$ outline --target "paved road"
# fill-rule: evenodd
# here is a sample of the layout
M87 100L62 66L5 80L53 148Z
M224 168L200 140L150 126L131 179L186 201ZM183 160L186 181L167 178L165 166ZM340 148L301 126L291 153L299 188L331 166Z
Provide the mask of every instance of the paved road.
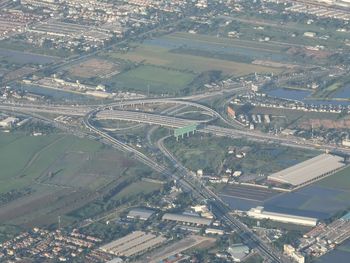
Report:
M186 187L190 187L192 192L197 193L197 197L207 200L212 211L216 218L220 220L228 227L239 234L243 240L249 247L257 249L264 258L265 258L270 262L275 262L288 263L289 259L282 257L284 256L262 240L238 219L230 214L230 210L224 202L217 195L204 185L189 171L168 151L164 145L164 140L170 136L168 136L161 139L156 143L158 147L177 169L178 177L177 181L181 183L185 183Z
M126 153L155 170L177 180L181 186L186 191L190 191L198 198L207 200L210 204L211 209L216 217L233 230L237 231L248 245L257 249L270 262L288 262L287 259L282 258L282 255L275 251L267 244L256 235L245 225L236 218L229 214L230 210L220 198L213 192L196 179L193 174L180 164L164 146L162 141L158 141L157 146L171 162L170 168L158 163L147 156L128 145L119 141L91 124L91 119L101 112L116 105L120 106L122 105L117 103L113 105L106 105L98 107L88 112L85 116L83 122L92 134L77 130L57 123L47 118L38 115L35 111L46 110L51 110L46 106L32 106L35 110L20 105L0 106L4 109L21 111L47 122L51 122L58 127L78 136L85 136L94 139L99 138L102 142L120 150ZM204 125L200 131L213 133L220 136L226 136L233 137L237 136L250 138L261 140L277 142L296 147L313 148L317 148L314 144L307 142L302 143L295 138L283 138L272 135L244 130L233 129L210 125ZM119 116L128 115L130 119L137 122L141 119L154 123L155 119L162 121L163 115L149 114L145 117L145 113L140 112L118 111ZM157 103L161 102L186 106L198 106L198 103L165 99L166 100L154 100L149 103ZM53 110L59 112L65 112L69 110L66 107L56 106ZM180 126L184 124L184 119L176 118L170 118L176 123ZM209 108L214 117L220 118L220 114ZM199 104L199 109L206 110L208 107ZM334 149L334 146L324 145L326 149ZM176 168L176 172L171 171L174 166ZM136 101L136 103L144 103L144 101ZM81 111L84 112L90 108L86 108ZM350 153L350 148L345 151ZM127 104L123 102L122 106ZM337 150L343 150L338 147ZM170 117L166 116L167 120Z
M199 125L198 131L208 133L214 134L218 136L223 136L235 138L240 137L244 137L248 139L253 139L266 142L273 142L296 148L300 148L314 150L314 149L321 150L319 149L338 152L346 154L350 154L350 149L334 145L324 144L320 145L320 144L300 139L300 138L292 136L285 137L280 135L278 136L272 134L268 134L257 131L244 130L238 129L227 128L211 125L204 125L209 121L197 121L179 118L177 117L172 117L156 114L151 114L142 112L124 111L111 111L109 112L105 112L101 115L97 115L98 118L107 119L115 119L159 125L174 128L178 128L195 123Z
M190 124L196 123L200 124L207 121L198 121L163 115L129 111L113 111L117 114L108 114L106 110L114 107L121 108L132 105L150 103L154 104L159 103L165 103L179 105L196 107L206 112L212 116L223 120L228 124L228 120L224 119L218 112L204 105L194 102L182 100L170 99L145 99L141 100L133 100L105 105L96 108L94 114L102 112L105 119L110 115L112 119L116 119L160 125L174 128L183 127ZM229 123L234 128L227 128L211 125L205 125L200 128L201 132L211 133L220 136L225 136L234 138L241 137L268 142L273 142L280 143L287 146L306 149L327 150L346 154L350 154L350 149L336 145L320 144L308 141L292 136L278 136L257 131L253 131L245 130L235 124ZM16 104L1 103L0 110L14 111L26 113L50 113L74 116L85 116L92 111L93 106L77 106L55 105Z
M202 123L206 123L214 120L211 118L207 120L201 120L199 121L170 116L164 115L155 114L143 112L126 111L116 110L110 110L108 111L102 111L97 113L95 118L98 120L117 120L137 122L163 126L173 128L181 128L190 125L195 124L199 125Z

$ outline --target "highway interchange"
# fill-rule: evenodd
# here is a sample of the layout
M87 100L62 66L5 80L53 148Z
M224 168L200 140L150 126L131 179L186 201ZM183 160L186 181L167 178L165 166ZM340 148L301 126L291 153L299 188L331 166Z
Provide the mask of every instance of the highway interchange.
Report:
M157 142L156 146L170 161L173 167L168 167L159 163L131 146L118 140L94 125L94 120L99 119L118 120L162 126L170 128L179 128L194 123L198 125L198 131L215 135L236 138L244 138L261 141L278 143L292 147L311 149L335 151L346 154L350 154L350 150L332 145L320 145L291 136L283 137L245 129L236 122L227 119L215 110L195 101L208 97L223 94L217 93L181 98L144 99L120 101L104 105L50 105L34 104L0 103L0 110L24 113L40 120L51 123L57 127L78 136L101 141L123 152L128 153L134 158L160 173L165 174L175 180L186 191L190 191L198 198L210 203L210 207L216 218L222 221L226 226L239 233L246 244L257 249L264 258L271 262L289 262L285 257L263 241L246 226L235 217L230 214L230 210L224 202L212 191L205 186L189 171L179 163L176 159L164 146L163 142L166 137ZM58 122L43 116L39 113L73 116L82 118L85 129L79 129ZM197 120L181 118L169 114L175 112L178 108L194 107L211 117L204 120ZM160 113L153 113L131 110L129 108L146 104L157 104L172 105L168 109ZM219 119L226 127L210 124L214 119Z
M230 214L230 210L224 202L213 192L205 186L189 171L179 163L169 151L164 146L163 142L166 137L157 142L157 147L171 162L172 166L168 167L159 163L136 149L118 140L99 128L94 126L93 120L98 119L108 119L121 120L163 126L170 128L177 128L196 123L200 132L210 133L219 136L236 137L242 137L253 140L278 143L294 147L300 147L310 149L318 149L321 147L311 142L301 140L295 137L281 137L270 134L262 133L245 129L237 123L227 119L215 110L195 101L213 94L208 94L205 96L201 96L177 99L173 98L150 99L121 101L110 104L102 105L81 106L77 105L50 105L6 103L0 103L0 110L9 111L20 112L50 123L61 129L81 137L87 137L91 139L97 139L119 150L130 154L131 157L138 160L158 172L165 174L178 182L179 185L186 191L191 191L193 195L200 199L210 203L210 207L216 218L222 221L226 226L239 233L246 244L257 249L264 258L271 262L289 262L285 257L263 241L246 226L235 217ZM204 112L211 117L206 120L192 120L169 115L170 111L175 112L177 108L194 107ZM39 113L49 113L59 115L65 115L78 117L82 117L85 129L79 129L75 127L68 126L46 117L44 117ZM126 109L126 107L146 104L168 104L173 106L168 110L161 113L150 113ZM341 152L345 154L349 154L350 150L345 148L336 147L332 145L322 145L322 149ZM215 119L219 119L224 123L226 127L210 124ZM221 94L216 92L214 95Z
M158 140L155 146L170 160L171 166L162 165L148 156L127 144L118 140L94 125L94 120L98 119L111 120L118 120L162 126L173 129L196 123L198 127L198 131L215 135L236 138L245 138L253 140L278 143L293 147L299 147L307 149L321 149L340 152L346 154L350 154L350 150L332 145L320 145L291 136L284 137L247 130L240 123L228 119L212 108L196 102L209 97L219 96L228 97L233 93L245 90L245 87L238 86L230 90L217 91L179 98L163 98L119 101L105 105L56 105L34 104L12 103L0 102L0 111L19 112L48 123L50 123L56 127L74 135L100 141L126 153L160 173L166 174L170 178L177 181L184 190L190 191L199 199L208 202L214 215L233 231L237 231L247 245L257 249L264 258L270 262L290 262L256 235L245 225L236 218L230 214L230 210L224 202L212 191L204 185L189 171L166 149L163 143L167 137ZM122 41L114 45L107 46L103 49L82 56L78 55L41 68L36 73L47 71L55 71L88 58L128 41ZM183 107L194 107L206 113L210 118L203 120L188 119L170 114ZM168 110L161 113L152 113L130 110L131 107L146 104L160 104L171 105ZM81 118L84 128L67 125L41 114L63 115ZM156 32L167 25L164 25L158 28L152 29L137 36L140 38ZM212 124L213 120L219 120L225 125L221 126ZM177 21L176 23L182 22L185 18Z

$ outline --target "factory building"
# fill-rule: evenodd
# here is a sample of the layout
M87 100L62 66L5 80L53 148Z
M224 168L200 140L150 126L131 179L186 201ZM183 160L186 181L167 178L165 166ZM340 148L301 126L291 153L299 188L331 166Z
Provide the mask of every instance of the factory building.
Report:
M296 251L294 247L288 244L285 244L284 247L284 253L293 259L298 263L305 263L305 258L300 252Z
M349 139L345 139L343 140L342 141L342 145L346 147L350 147L350 140Z
M18 123L18 119L14 117L8 117L0 121L0 127L4 128L8 128L15 124L17 121Z
M221 229L217 228L207 228L205 231L206 234L219 235L224 235L225 233L225 231Z
M111 242L99 248L101 251L117 256L129 257L141 254L164 243L167 239L162 236L157 236L153 234L140 231L135 231L130 234L119 239Z
M241 244L235 244L231 246L227 249L227 252L231 255L233 262L242 262L247 256L250 252L250 250L248 246Z
M298 216L292 215L273 212L269 212L264 210L264 207L260 206L258 206L258 207L250 209L247 213L248 216L257 219L267 219L284 223L288 223L307 226L313 226L317 225L318 219L316 218Z
M293 186L301 186L320 179L335 172L345 166L344 159L343 157L338 156L325 153L288 168L268 176L268 180L279 183L284 184L289 184Z
M201 226L207 226L211 225L212 221L213 220L206 218L204 218L197 216L188 215L178 214L167 213L163 215L162 220L165 221L173 221L186 224Z
M140 208L137 208L130 210L127 216L127 218L132 219L137 219L146 221L147 220L155 213L155 211L150 209Z

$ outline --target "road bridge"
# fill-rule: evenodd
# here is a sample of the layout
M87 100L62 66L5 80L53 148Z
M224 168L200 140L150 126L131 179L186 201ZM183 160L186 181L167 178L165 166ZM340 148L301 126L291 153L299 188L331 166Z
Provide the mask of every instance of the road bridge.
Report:
M90 122L93 116L99 112L99 108L98 110L93 110L86 114L83 121L87 129L89 129L94 135L89 134L83 131L78 132L64 125L60 124L60 127L70 132L79 136L85 136L94 139L98 138L104 143L112 146L123 152L131 154L130 157L136 159L155 170L177 180L183 189L188 190L203 199L211 200L213 209L213 212L218 219L221 220L229 227L240 234L247 244L258 249L261 254L271 262L283 263L288 261L281 260L279 255L270 248L268 244L266 244L247 227L236 218L231 216L227 207L211 190L195 180L189 171L174 162L173 164L181 169L176 173L169 171L168 168L156 162L144 154L130 146L116 139L95 127ZM37 113L29 113L34 117L50 122L55 125L58 124L54 121L36 114ZM140 116L136 116L137 119Z
M170 116L141 112L125 111L111 110L109 111L102 111L95 114L95 119L100 120L118 120L127 121L157 125L173 128L181 128L190 125L198 125L202 123L207 123L213 119L205 120L200 120L200 121L181 118Z
M287 146L313 150L322 150L335 151L346 154L350 154L350 149L343 147L325 144L321 145L311 142L292 136L285 137L268 134L257 131L243 130L228 128L212 125L204 125L209 121L198 121L160 115L158 114L152 114L140 112L120 111L114 111L119 114L107 114L103 117L106 119L113 119L126 120L134 122L140 122L159 125L172 128L179 128L194 124L198 124L198 131L201 132L213 134L218 136L222 136L235 138L240 137L240 138L244 137L251 140L258 140L262 141L280 143ZM96 116L100 116L98 112Z

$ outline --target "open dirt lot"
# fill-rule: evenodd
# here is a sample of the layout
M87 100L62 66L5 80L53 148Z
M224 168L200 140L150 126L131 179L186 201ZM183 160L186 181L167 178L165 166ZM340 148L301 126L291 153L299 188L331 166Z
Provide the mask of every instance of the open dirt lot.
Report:
M119 73L118 69L119 67L115 64L106 60L98 59L93 58L85 61L79 64L74 65L68 70L71 75L74 76L84 78L101 77L105 77L105 76L113 73L114 72L115 74Z

